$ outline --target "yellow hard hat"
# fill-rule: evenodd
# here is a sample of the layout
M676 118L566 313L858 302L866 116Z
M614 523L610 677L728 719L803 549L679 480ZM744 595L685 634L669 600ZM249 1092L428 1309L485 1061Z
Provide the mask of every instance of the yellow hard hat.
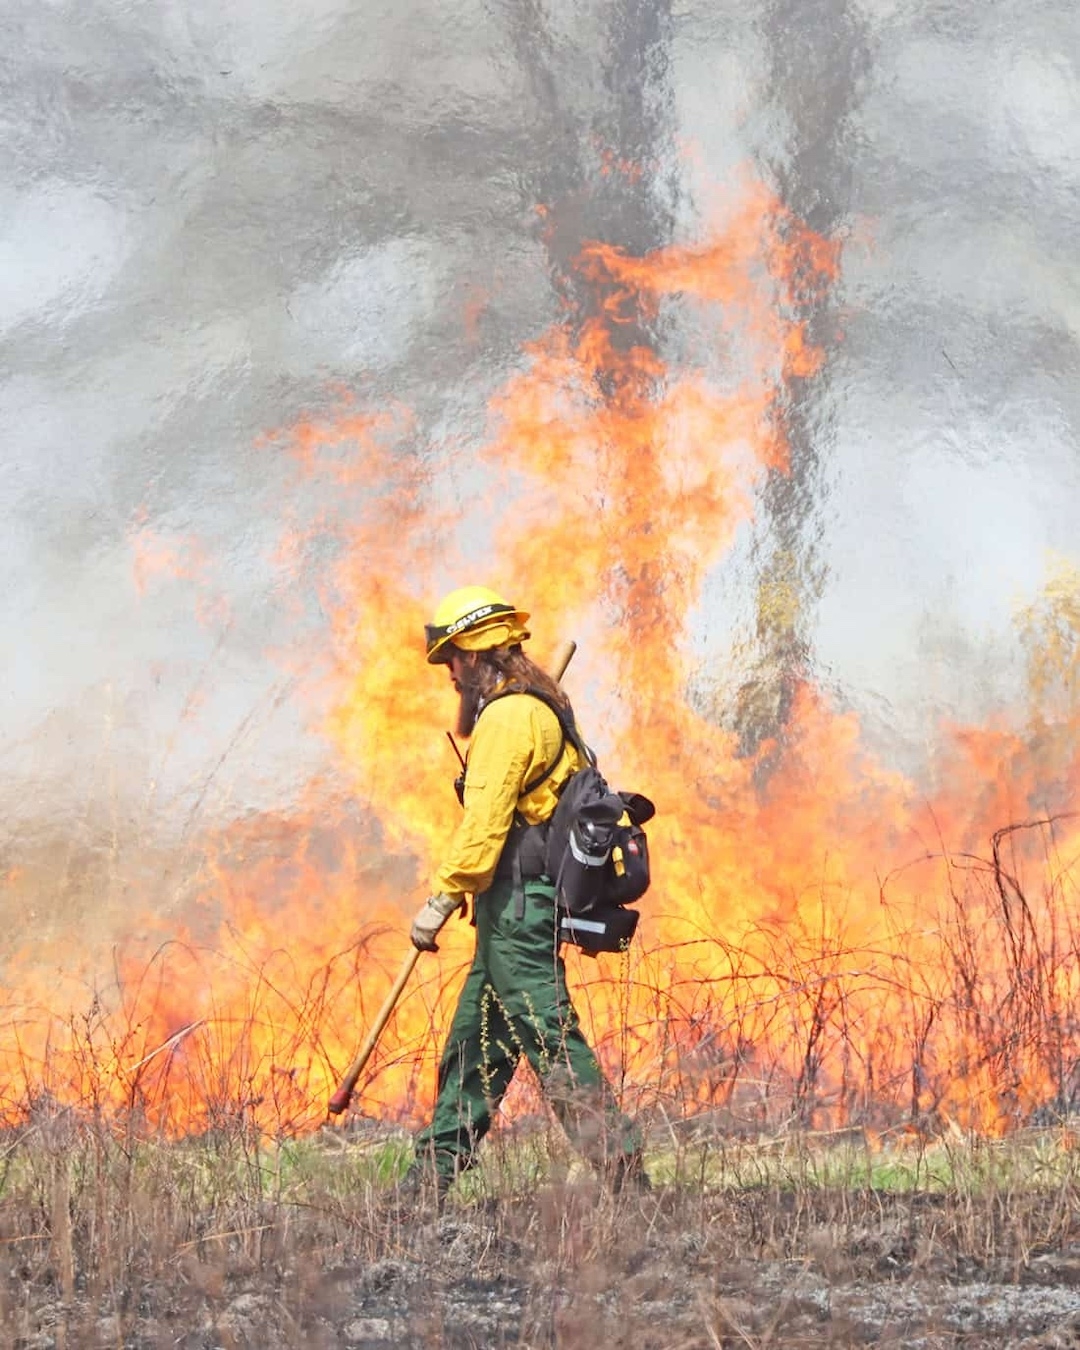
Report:
M485 650L522 642L530 636L524 625L530 615L517 609L492 590L481 586L466 586L451 592L438 605L432 621L425 626L427 661L432 664L447 663L451 645L464 650Z

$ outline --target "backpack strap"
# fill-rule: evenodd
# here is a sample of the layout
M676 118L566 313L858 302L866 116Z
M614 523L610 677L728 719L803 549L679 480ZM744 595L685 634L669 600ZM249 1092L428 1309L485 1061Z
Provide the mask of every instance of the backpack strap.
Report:
M559 747L551 763L534 779L522 786L519 796L528 795L549 778L558 765L568 740L590 763L595 763L595 757L583 741L578 731L572 710L565 709L546 693L535 687L530 686L523 690L507 690L495 694L485 701L485 707L496 700L518 694L523 694L535 698L549 708L558 720L561 734Z
M526 692L546 705L555 715L559 721L563 736L563 745L555 762L557 764L567 739L589 763L593 763L596 757L582 739L578 730L572 709L563 708L544 692L531 686Z
M496 700L516 694L531 696L544 704L556 715L560 729L560 744L550 764L537 776L522 786L519 797L527 795L536 789L552 775L560 762L568 740L591 761L591 754L584 745L577 730L572 712L563 708L548 695L535 687L530 686L523 690L508 690L495 694L485 702L485 707ZM505 845L511 847L511 863L515 904L515 918L523 920L525 903L524 882L521 858L521 834L531 828L515 808L514 820Z
M560 733L560 744L551 762L539 775L529 782L523 785L519 796L526 796L544 783L553 774L561 759L567 742L567 730L561 715L559 719ZM550 700L542 699L555 713L558 717L557 707ZM537 697L536 693L531 695Z

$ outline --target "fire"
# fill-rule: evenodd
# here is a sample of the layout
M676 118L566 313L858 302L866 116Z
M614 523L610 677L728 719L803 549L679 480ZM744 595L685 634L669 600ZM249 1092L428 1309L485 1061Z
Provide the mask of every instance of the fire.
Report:
M1080 588L1064 572L1021 618L1035 704L1026 725L943 728L932 796L873 758L856 721L803 680L781 734L746 756L722 711L723 693L695 664L691 638L707 623L702 590L751 516L763 473L789 469L783 391L791 380L812 378L825 358L800 317L827 294L842 264L836 244L813 235L762 188L750 186L703 240L635 258L601 242L587 246L578 264L596 305L544 333L492 401L487 439L476 451L436 444L421 454L408 410L355 408L267 436L264 451L291 453L299 472L332 480L340 501L336 520L291 521L280 558L303 567L313 538L334 531L338 553L319 595L330 618L336 681L323 726L348 792L317 782L297 811L240 825L213 841L198 879L199 903L157 921L142 913L119 948L115 981L60 983L37 949L8 965L11 1036L0 1058L4 1110L13 1116L42 1094L65 1103L94 1103L178 1133L240 1118L263 1130L299 1132L322 1123L326 1102L405 955L407 921L454 820L450 685L423 665L420 632L435 597L453 585L482 579L533 612L533 652L542 660L568 635L581 645L567 680L586 733L615 785L645 790L659 808L649 832L655 873L635 948L622 959L568 958L580 1012L630 1102L676 1113L724 1106L764 1122L785 1111L816 1122L889 1121L934 1115L995 1132L1068 1095L1080 1044L1073 1014L1080 983L1071 889L1078 829L1065 812L1078 784L1075 677ZM450 925L439 959L423 959L361 1085L362 1110L415 1120L431 1102L434 1058L471 950L469 926ZM140 536L136 576L203 567L193 547L180 559Z
M230 617L228 601L213 582L211 561L200 541L190 534L165 534L148 525L146 508L141 508L136 516L130 536L135 589L139 597L144 596L153 584L168 580L189 582L195 586L197 593L195 612L200 623L211 628L227 625Z

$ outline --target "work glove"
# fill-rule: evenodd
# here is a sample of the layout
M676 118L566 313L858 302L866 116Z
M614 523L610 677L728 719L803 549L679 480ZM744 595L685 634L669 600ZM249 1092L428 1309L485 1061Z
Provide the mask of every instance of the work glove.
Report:
M442 893L428 898L414 920L410 932L410 941L420 951L436 952L438 948L434 940L454 911L464 911L465 899L460 895L455 896Z

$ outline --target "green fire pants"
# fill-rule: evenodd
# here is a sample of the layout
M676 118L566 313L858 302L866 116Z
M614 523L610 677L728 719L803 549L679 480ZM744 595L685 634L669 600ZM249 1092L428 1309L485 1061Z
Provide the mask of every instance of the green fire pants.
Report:
M416 1137L417 1159L432 1158L438 1174L449 1179L468 1168L508 1088L519 1060L524 1056L536 1072L547 1099L573 1145L599 1170L609 1169L620 1157L631 1158L640 1153L640 1139L634 1124L619 1111L593 1051L586 1042L567 991L564 965L556 941L554 891L547 879L525 879L524 917L516 917L512 879L498 879L475 903L477 951L462 990L439 1067L437 1099L431 1123Z

